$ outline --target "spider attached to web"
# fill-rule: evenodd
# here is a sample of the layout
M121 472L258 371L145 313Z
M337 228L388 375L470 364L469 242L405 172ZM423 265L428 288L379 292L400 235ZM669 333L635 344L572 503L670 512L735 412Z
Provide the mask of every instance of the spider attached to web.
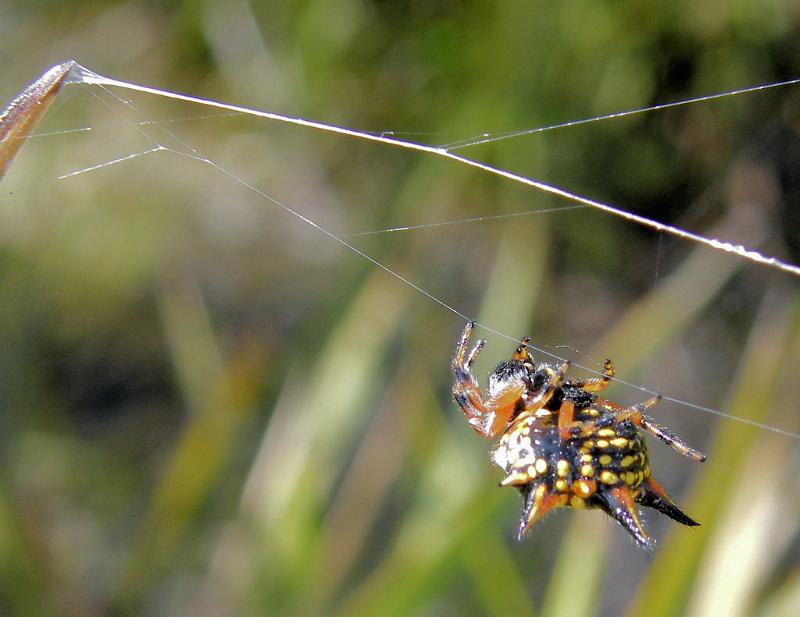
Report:
M679 508L652 476L644 435L645 431L665 442L678 452L700 463L707 457L642 413L661 399L660 395L630 407L623 407L596 394L606 388L614 374L613 362L606 359L602 377L586 379L564 379L570 364L535 363L527 351L528 338L523 339L510 360L501 362L489 376L485 397L472 371L472 364L486 341L480 340L469 350L469 344L475 323L468 322L456 346L451 365L454 378L453 395L472 428L485 439L498 440L492 451L492 460L507 473L500 486L516 486L523 498L523 507L518 533L518 540L550 511L559 507L598 508L621 524L642 548L651 549L655 546L640 517L638 505L654 509L687 526L700 525Z

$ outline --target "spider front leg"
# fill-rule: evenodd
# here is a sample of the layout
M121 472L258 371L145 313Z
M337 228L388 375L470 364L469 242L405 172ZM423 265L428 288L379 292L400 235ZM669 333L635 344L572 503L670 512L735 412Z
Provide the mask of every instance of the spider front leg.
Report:
M584 379L573 379L562 382L562 387L569 389L571 388L578 389L588 392L600 392L606 389L606 388L615 374L614 366L610 359L605 359L603 367L603 377ZM559 410L559 432L562 439L566 440L578 432L584 430L585 426L583 422L574 422L574 402L569 397L565 397ZM568 362L565 367L569 366Z
M530 341L530 337L525 337L521 339L520 343L512 357L512 360L517 361L527 361L531 358L527 351L527 347Z
M484 420L485 434L486 438L495 438L501 433L513 415L521 401L526 388L523 382L507 384L503 389L496 393L486 401L485 406L487 414Z
M526 410L530 413L534 413L546 405L552 396L555 388L577 383L577 380L564 381L564 376L571 366L571 362L567 360L556 369L548 368L547 371L550 382L550 386L534 399L526 403ZM569 397L565 397L561 404L558 413L558 425L559 433L562 439L567 440L575 431L583 426L583 423L574 421L574 415L575 405L573 400Z
M668 445L681 454L698 462L706 461L706 455L692 448L678 436L656 422L642 412L661 401L662 396L658 395L646 401L622 410L615 414L615 422L621 422L627 420L642 428Z
M485 344L485 340L479 340L468 353L469 343L475 322L468 322L457 344L451 364L451 368L454 376L453 395L456 402L462 409L470 426L481 436L488 439L493 439L499 435L512 416L525 389L524 383L520 382L510 384L493 394L488 400L484 400L481 394L479 385L472 371L472 365L478 354Z
M594 378L569 380L563 383L565 387L572 387L582 389L589 392L601 392L606 389L615 374L613 362L609 359L605 359L603 366L603 376Z
M479 386L471 368L474 361L480 351L485 344L485 340L479 340L473 348L467 353L469 342L476 322L470 321L466 325L456 347L451 363L451 368L454 376L453 397L464 413L470 426L480 434L486 436L483 424L483 417L487 412L481 395Z

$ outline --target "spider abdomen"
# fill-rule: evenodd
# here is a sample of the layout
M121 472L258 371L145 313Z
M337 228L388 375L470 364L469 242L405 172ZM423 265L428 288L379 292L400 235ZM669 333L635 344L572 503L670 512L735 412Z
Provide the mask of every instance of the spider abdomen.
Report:
M518 533L519 538L549 511L557 507L599 508L617 519L641 545L649 548L653 545L639 518L637 504L652 505L652 489L649 460L645 440L637 426L627 421L616 423L604 422L602 411L592 423L578 424L574 435L565 440L548 414L541 417L521 414L502 436L493 452L493 460L507 472L501 486L516 486L525 500Z
M541 426L535 417L520 417L509 430L503 435L493 453L493 460L508 473L503 485L517 485L536 481L546 483L548 487L558 492L574 494L584 498L594 493L573 484L580 480L590 482L594 480L606 486L626 485L632 490L636 490L650 474L646 443L635 426L626 422L603 428L588 426L589 430L578 436L562 441L556 426Z

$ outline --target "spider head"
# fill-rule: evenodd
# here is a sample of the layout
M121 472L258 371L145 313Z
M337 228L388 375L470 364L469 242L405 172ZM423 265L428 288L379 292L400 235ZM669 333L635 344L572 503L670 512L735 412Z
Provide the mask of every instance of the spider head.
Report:
M557 375L553 367L547 364L535 364L529 356L522 360L514 359L500 363L489 376L487 386L488 396L494 396L507 388L516 386L521 383L526 387L522 399L527 402L538 398L547 397L548 393L552 388Z
M488 377L487 389L490 396L494 395L510 386L514 386L522 382L525 386L526 392L532 394L546 387L548 380L546 374L539 370L537 366L530 361L511 360L500 363Z

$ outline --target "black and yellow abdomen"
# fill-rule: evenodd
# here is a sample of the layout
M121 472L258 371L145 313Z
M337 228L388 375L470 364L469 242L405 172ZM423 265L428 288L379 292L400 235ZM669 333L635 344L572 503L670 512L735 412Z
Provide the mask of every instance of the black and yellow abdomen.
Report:
M599 508L619 521L641 545L649 548L653 544L640 519L637 504L656 508L682 523L692 525L697 524L678 509L652 478L646 444L641 429L630 421L615 422L613 413L600 407L588 407L576 415L575 433L565 440L557 427L556 414L543 410L534 415L522 413L502 436L493 452L493 460L507 472L500 486L516 486L523 495L524 505L518 533L520 537L548 512L557 507Z

